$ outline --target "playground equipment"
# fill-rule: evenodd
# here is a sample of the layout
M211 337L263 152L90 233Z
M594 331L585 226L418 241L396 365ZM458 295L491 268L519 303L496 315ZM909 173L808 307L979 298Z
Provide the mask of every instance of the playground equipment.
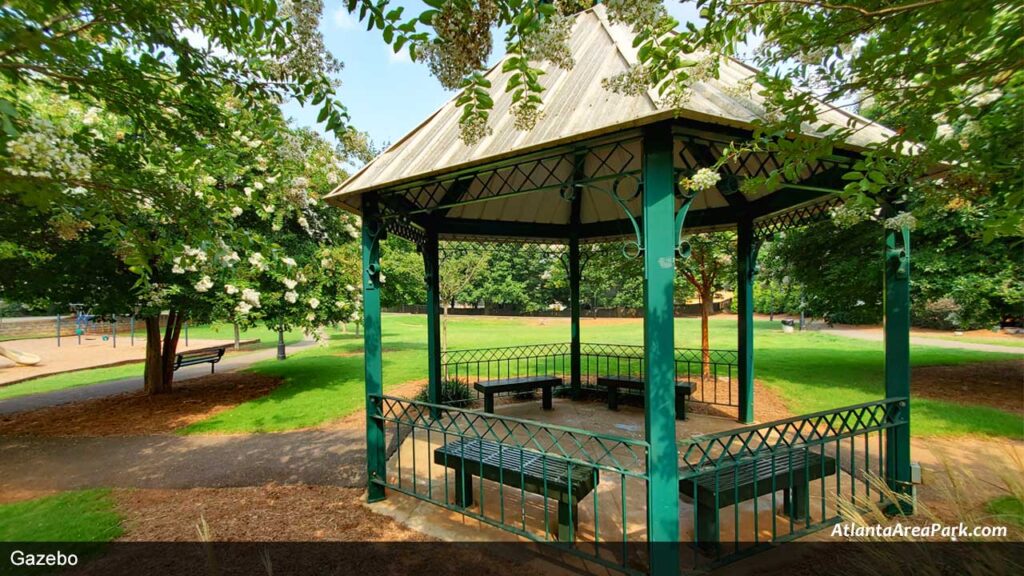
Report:
M90 332L99 335L103 342L112 341L112 345L116 349L119 324L119 315L115 314L110 316L98 316L87 312L84 304L70 304L74 316L75 326L75 335L80 345L84 335L88 340ZM134 347L135 333L135 314L130 314L129 320L130 345ZM57 346L61 347L62 333L62 317L58 314L56 321ZM186 346L187 344L187 327L186 329Z
M0 355L20 365L30 366L37 364L41 361L41 357L37 355L6 348L0 345Z

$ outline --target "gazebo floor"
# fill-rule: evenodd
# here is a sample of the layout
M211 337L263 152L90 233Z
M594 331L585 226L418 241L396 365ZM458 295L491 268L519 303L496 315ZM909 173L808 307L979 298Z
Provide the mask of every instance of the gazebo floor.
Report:
M625 559L619 545L624 541L641 544L646 541L646 487L643 479L602 472L598 486L580 501L577 546L594 555L595 541L609 545L595 553L613 563L645 564L645 546L630 546ZM558 398L552 411L542 411L539 400L498 402L495 414L640 440L644 437L644 409L634 406L620 406L619 411L609 411L603 402ZM513 542L526 539L459 512L391 489L386 500L370 505L373 510L392 517L428 535L445 541L470 542ZM556 501L487 480L474 479L475 501L470 511L546 540L556 541ZM792 521L782 513L783 498L781 491L720 509L721 555L730 555L756 542L765 543L785 537L804 528L804 523ZM454 500L453 472L432 462L433 452L443 441L437 433L431 438L418 434L406 437L387 463L388 483L439 502ZM864 479L853 480L849 473L840 469L839 474L811 482L810 516L815 523L836 516L836 494L850 497L850 487L856 485L857 494L864 494ZM677 439L731 430L742 426L733 419L691 413L686 421L676 421ZM680 529L682 542L693 542L695 510L688 497L680 497ZM684 567L705 564L713 559L688 547L682 554Z

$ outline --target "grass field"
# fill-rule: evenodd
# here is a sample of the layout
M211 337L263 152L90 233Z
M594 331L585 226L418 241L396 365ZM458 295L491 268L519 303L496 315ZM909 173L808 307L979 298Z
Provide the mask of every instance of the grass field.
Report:
M143 373L143 367L142 362L116 366L95 368L46 376L22 382L0 387L0 400L33 394L49 392L134 377L141 377Z
M0 541L7 542L107 542L122 535L121 519L116 511L114 502L109 490L102 489L67 492L46 497L0 505Z
M793 413L806 413L879 399L884 396L882 374L884 357L881 344L812 332L782 334L778 323L755 322L755 374L760 383L778 392ZM271 360L253 366L251 370L284 378L286 382L268 397L251 401L182 430L186 433L276 431L307 427L349 415L363 407L361 337L335 334L327 347L303 351L283 363ZM1019 416L995 409L920 398L913 401L913 433L922 436L973 434L1019 438L1024 432ZM449 348L456 349L568 341L568 322L562 319L475 318L455 316L449 324ZM385 388L426 377L425 319L421 316L386 315L383 324ZM581 327L583 342L641 344L642 322L612 322L584 319ZM912 347L912 362L915 366L944 365L1011 359L1013 355L921 347ZM711 319L711 346L719 348L735 348L736 332L734 316ZM677 347L699 346L699 322L695 319L676 319Z

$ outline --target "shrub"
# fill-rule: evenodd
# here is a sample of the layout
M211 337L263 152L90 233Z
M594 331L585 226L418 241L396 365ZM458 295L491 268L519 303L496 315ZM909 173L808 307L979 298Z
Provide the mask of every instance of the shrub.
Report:
M476 398L474 393L467 382L459 379L445 379L441 381L440 404L459 407L465 407L469 406L474 402ZM429 402L428 391L428 386L424 386L417 395L415 400L421 402Z

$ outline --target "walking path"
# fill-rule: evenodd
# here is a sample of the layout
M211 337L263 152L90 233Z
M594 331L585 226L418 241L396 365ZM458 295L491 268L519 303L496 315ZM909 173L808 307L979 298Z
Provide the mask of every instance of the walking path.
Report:
M258 486L266 483L331 485L349 487L365 487L365 447L363 433L357 428L242 435L216 435L194 436L155 435L119 437L0 437L0 492L26 490L64 490L97 487L153 488L176 488Z
M143 379L141 375L136 377L24 396L0 400L0 416L14 413L104 397L143 389ZM244 369L257 362L276 357L276 348L268 348L252 352L228 353L216 367L217 372L231 372ZM203 364L180 368L175 374L175 381L181 381L210 374L209 365ZM313 345L315 341L310 340L288 345L288 353Z
M955 341L910 335L910 344L918 346L927 346L941 348L1015 354L1024 356L1024 348L1009 346L960 341ZM881 328L831 328L823 327L816 330L822 333L864 340L881 342L885 339Z

